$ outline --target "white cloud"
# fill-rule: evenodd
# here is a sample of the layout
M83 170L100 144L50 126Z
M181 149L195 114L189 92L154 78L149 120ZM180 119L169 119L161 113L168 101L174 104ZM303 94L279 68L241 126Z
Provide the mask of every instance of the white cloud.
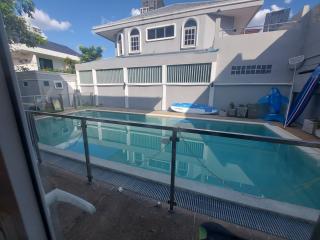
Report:
M283 1L287 4L289 4L293 1L291 0L285 0Z
M273 11L277 11L283 9L275 4L274 4L269 7L271 8L263 9L261 10L257 12L257 13L249 24L249 26L259 26L263 25L265 20L266 14L271 12Z
M284 9L280 7L275 4L274 4L272 5L271 6L271 10L273 11L277 11L282 9Z
M139 9L133 8L131 10L131 16L136 16L141 14Z
M71 26L71 23L68 21L60 21L50 17L47 13L42 10L36 8L33 14L33 18L28 18L27 16L27 21L31 22L31 24L36 26L45 31L51 31L49 30L60 31L64 31L68 30Z

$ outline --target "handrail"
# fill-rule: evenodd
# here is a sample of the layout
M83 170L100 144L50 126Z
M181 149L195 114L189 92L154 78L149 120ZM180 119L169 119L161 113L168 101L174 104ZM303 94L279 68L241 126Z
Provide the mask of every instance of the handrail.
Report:
M248 140L257 141L261 141L273 143L293 145L299 146L312 147L320 148L320 142L312 142L288 139L283 139L271 137L267 137L255 135L227 132L216 131L201 129L197 129L187 128L172 126L165 126L143 123L128 121L105 119L101 119L97 118L76 116L62 114L42 112L27 110L26 113L30 123L34 122L33 115L40 115L63 118L68 119L80 120L82 129L85 160L88 181L91 185L93 176L92 175L90 157L88 140L87 131L87 121L122 125L149 128L154 129L167 130L172 131L172 135L170 139L172 145L171 154L170 186L170 194L168 202L169 206L169 212L173 214L173 209L175 205L176 207L175 196L176 153L177 143L179 140L178 133L181 132L210 135L211 136L215 136ZM37 153L39 153L38 145L37 143L36 132L32 136L34 140L34 144ZM40 154L38 156L39 163L41 163ZM31 129L31 133L35 131L35 129ZM30 124L30 128L32 128L32 124Z
M307 147L316 148L320 148L320 141L307 141L292 139L285 139L274 137L262 136L250 134L237 133L233 132L213 131L215 130L198 129L182 127L174 126L164 126L152 124L135 122L132 121L120 120L105 119L90 117L86 117L69 115L53 113L34 111L30 110L26 110L26 112L36 115L41 115L45 116L58 117L77 120L84 120L94 122L98 122L111 124L124 125L130 126L147 128L163 130L182 132L207 135L214 136L245 140L266 142L273 143L291 145Z
M285 22L275 23L263 25L248 26L239 28L232 28L222 29L218 32L223 35L222 36L223 38L224 34L231 33L235 32L240 31L240 33L236 35L244 35L249 34L245 31L255 30L253 29L263 30L267 32L268 32L271 30L273 31L272 27L283 26L290 26L298 23L301 21L287 21Z

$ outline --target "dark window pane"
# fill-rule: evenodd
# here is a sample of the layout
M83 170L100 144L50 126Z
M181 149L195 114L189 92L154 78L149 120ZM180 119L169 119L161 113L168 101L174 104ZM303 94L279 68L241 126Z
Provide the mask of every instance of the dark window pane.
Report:
M44 86L49 86L49 81L44 81Z
M185 25L185 27L193 27L197 26L197 24L195 20L191 19L187 21Z
M173 37L174 35L174 27L172 24L171 26L167 26L165 29L165 33L166 37Z
M241 69L241 74L245 74L246 67L244 66L242 66Z
M149 29L148 32L148 39L150 40L155 39L155 29Z
M56 82L55 84L55 88L62 88L63 86L62 87L62 82Z
M130 34L131 36L135 35L139 35L139 31L137 29L133 29Z
M156 31L156 38L164 38L164 28L157 28Z
M53 63L51 59L49 59L39 58L40 69L53 69Z

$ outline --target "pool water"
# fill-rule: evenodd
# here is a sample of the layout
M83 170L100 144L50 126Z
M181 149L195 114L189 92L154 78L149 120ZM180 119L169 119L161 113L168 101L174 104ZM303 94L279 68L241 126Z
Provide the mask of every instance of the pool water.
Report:
M197 134L182 133L178 135L180 140L177 144L177 157L176 174L178 178L190 180L197 183L229 189L261 198L267 198L312 208L320 209L320 156L318 152L304 151L297 147L285 145L234 139L201 135ZM111 124L100 124L89 122L87 130L88 134L90 155L105 161L115 162L129 166L159 173L170 174L171 142L167 140L171 135L170 131L123 126ZM81 111L73 115L149 123L158 125L181 126L214 130L278 137L273 131L261 124L252 124L192 119L167 118L137 114L131 114L97 111ZM56 118L46 118L37 120L37 129L40 142L45 144L77 153L83 153L83 143L79 121L75 120Z

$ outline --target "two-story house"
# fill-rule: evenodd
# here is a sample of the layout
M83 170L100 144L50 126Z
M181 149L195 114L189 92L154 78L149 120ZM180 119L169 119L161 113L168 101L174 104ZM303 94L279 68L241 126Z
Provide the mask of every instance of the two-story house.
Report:
M292 85L293 71L287 62L292 57L305 54L311 57L307 49L311 48L318 53L320 49L313 30L319 25L317 20L319 6L312 10L306 7L294 17L292 22L288 22L275 29L271 26L255 26L251 29L248 25L263 4L263 0L225 0L223 1L213 1L182 3L164 6L151 11L142 10L140 15L93 27L94 32L115 44L115 57L76 65L77 75L77 86L83 95L92 94L96 96L96 105L125 108L155 110L168 110L171 104L175 102L182 102L203 103L226 109L230 103L241 104L256 103L258 99L267 94L272 87L277 87L283 94L288 96ZM299 87L294 87L295 92L300 91L309 74L299 76ZM312 39L313 45L306 45L304 39ZM316 99L311 105L316 105Z
M78 86L83 94L92 92L97 96L96 103L114 107L123 107L166 110L174 102L180 101L206 103L212 102L212 91L209 84L215 79L217 55L219 50L214 46L221 29L240 29L245 28L264 2L260 0L229 0L227 1L213 1L173 4L145 12L140 15L94 27L93 31L99 35L115 43L115 58L106 59L84 64L77 65L78 75Z
M68 47L67 46L49 41L48 41L35 47L28 47L23 44L15 44L11 45L11 53L14 66L16 71L38 71L45 70L50 71L54 70L57 71L62 71L67 70L66 68L65 59L68 58L75 61L80 61L80 54Z

